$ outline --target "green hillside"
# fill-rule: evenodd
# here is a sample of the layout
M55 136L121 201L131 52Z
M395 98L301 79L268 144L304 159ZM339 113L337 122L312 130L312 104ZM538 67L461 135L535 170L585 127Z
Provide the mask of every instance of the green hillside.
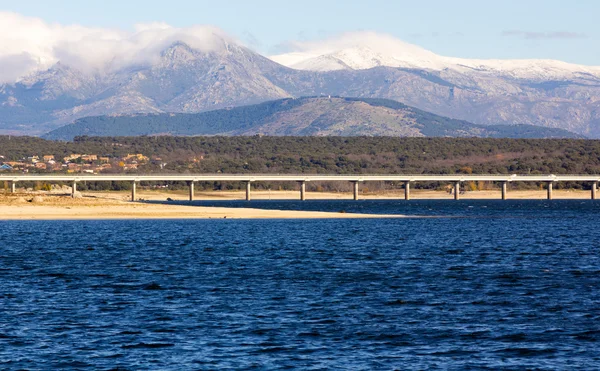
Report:
M399 174L454 174L468 168L475 174L600 174L600 140L562 139L503 139L481 138L408 138L386 137L278 137L244 136L226 137L221 136L203 137L78 137L74 142L50 141L35 137L18 137L0 136L0 156L4 156L4 161L18 161L29 156L54 155L58 160L73 153L107 156L118 158L131 153L140 153L152 158L161 157L160 163L167 163L162 169L157 162L150 164L141 172L240 173L316 173L339 174L374 173Z
M385 136L408 137L480 137L503 138L578 138L579 136L564 130L525 125L506 125L484 126L440 116L414 108L392 100L380 99L325 97L308 97L306 98L277 100L254 105L218 110L195 114L148 114L129 116L103 116L83 118L74 123L55 130L43 136L48 139L70 140L77 136L132 136L155 135L192 136L209 135L254 135L258 134L274 136Z

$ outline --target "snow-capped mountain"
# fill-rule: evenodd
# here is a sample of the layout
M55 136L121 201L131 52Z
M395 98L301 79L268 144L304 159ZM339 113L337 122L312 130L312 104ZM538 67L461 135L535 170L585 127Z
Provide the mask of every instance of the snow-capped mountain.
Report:
M85 72L59 63L48 70L29 76L12 85L6 84L0 90L0 129L33 133L38 133L85 116L172 112L197 112L233 106L257 103L266 100L289 97L289 94L264 77L263 69L285 68L239 45L223 41L221 47L208 51L197 50L182 42L176 42L162 51L152 64L133 65L123 69Z
M600 138L600 74L597 67L579 66L557 61L482 61L443 57L413 45L387 39L353 37L349 41L326 47L316 46L269 59L216 32L203 40L211 46L204 47L195 39L190 42L173 38L161 48L155 46L139 49L143 56L130 55L126 64L117 59L109 60L100 68L60 61L48 69L29 75L15 83L0 84L0 133L40 134L87 116L181 112L192 113L257 103L281 98L325 95L349 97L392 99L436 114L485 125L502 124L528 124L569 130L590 137Z
M491 74L523 79L552 79L577 77L587 74L600 78L600 67L585 66L550 60L489 60L465 59L441 56L420 47L383 35L368 32L350 34L339 40L306 46L305 50L272 56L271 59L281 64L294 69L321 72L343 70L364 70L382 66L399 68L422 69L436 71L450 70L467 74Z
M270 59L294 69L318 71L330 71L342 69L362 70L382 66L402 68L416 68L438 70L445 68L444 58L422 48L396 40L383 39L383 44L380 39L376 44L369 40L364 40L358 37L353 44L345 44L333 49L317 47L313 50L309 50L273 56Z

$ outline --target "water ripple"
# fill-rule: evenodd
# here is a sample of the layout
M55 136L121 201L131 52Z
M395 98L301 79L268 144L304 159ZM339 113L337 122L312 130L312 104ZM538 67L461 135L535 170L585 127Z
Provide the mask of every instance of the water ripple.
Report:
M426 208L463 218L354 220L221 220L0 222L0 369L254 369L472 369L476 370L529 369L600 369L600 243L600 232L596 225L598 205L579 201L552 203L529 202L417 203L400 207L394 202L359 203L358 209L369 212L423 213ZM314 208L316 204L288 203L289 208ZM319 203L323 209L338 209L340 203ZM512 210L517 218L503 215Z

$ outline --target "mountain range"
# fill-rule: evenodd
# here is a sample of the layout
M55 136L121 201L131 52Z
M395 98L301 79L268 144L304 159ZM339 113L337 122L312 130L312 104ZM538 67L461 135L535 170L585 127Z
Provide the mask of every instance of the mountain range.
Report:
M600 138L600 68L574 65L556 61L537 60L523 61L484 61L443 57L415 46L395 40L374 41L372 37L366 41L357 36L356 41L325 50L318 49L280 55L268 58L215 33L213 43L219 46L208 50L195 49L183 42L176 42L161 51L160 56L151 62L111 69L80 69L60 62L48 69L25 77L14 83L0 85L0 133L29 134L40 135L84 117L174 113L196 113L259 103L274 100L307 96L336 96L392 99L435 114L468 121L478 125L530 125L563 129L592 138Z
M529 125L477 125L461 120L451 119L433 114L390 100L370 98L314 97L297 98L289 98L252 105L192 114L176 114L172 113L89 117L80 119L69 125L63 126L43 136L47 139L62 140L72 140L78 136L146 136L169 135L184 136L231 135L308 136L384 136L409 137L480 137L503 138L576 138L580 136L561 129L546 128Z

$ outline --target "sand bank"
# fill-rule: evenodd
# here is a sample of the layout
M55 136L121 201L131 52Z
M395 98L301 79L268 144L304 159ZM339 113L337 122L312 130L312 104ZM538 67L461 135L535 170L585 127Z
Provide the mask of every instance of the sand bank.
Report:
M399 215L380 215L303 211L265 210L248 208L205 207L167 204L150 204L142 202L129 202L130 194L124 191L84 192L82 198L72 198L67 195L48 194L43 192L15 194L0 194L0 220L121 219L207 219L211 218L258 219L372 218L403 217ZM171 192L148 190L140 190L137 195L141 199L148 201L164 201L168 199L185 201L189 198L186 191ZM243 200L246 196L244 191L212 191L196 193L196 200ZM296 191L253 191L253 200L297 200L299 196ZM426 191L416 190L410 193L413 200L426 199L446 199L451 200L453 196L443 191ZM544 190L509 191L509 199L545 199L547 194ZM554 190L554 199L590 199L590 191L564 190ZM307 194L307 199L351 200L352 195L347 193L315 192ZM460 199L500 199L500 191L476 191L463 193ZM404 195L401 191L359 194L361 199L403 199Z
M46 196L16 195L9 197L5 196L0 198L0 220L67 220L90 219L221 219L225 218L238 219L307 219L352 218L397 218L402 216L396 215L374 215L343 213L303 211L266 210L247 208L206 207L162 204L149 204L137 202L129 202L112 198L86 197L75 199L65 196Z

